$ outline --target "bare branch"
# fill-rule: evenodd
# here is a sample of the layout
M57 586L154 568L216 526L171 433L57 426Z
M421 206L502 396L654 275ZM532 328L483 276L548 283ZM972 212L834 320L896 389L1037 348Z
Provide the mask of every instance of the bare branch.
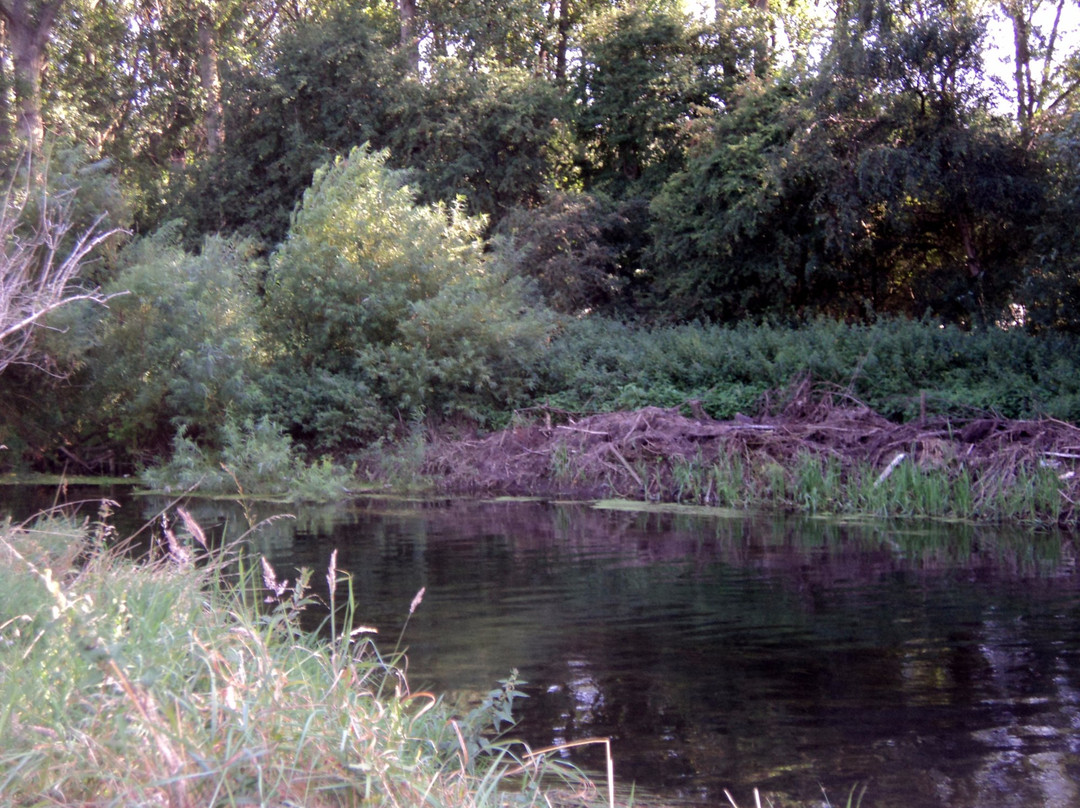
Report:
M49 193L44 176L36 176L28 157L25 172L16 172L3 197L0 212L0 374L11 364L34 364L34 335L47 316L63 306L80 301L88 301L104 305L117 294L104 294L100 288L79 287L75 282L86 261L98 246L121 231L117 228L101 230L104 213L83 231L72 235L74 192ZM38 209L34 212L30 206L33 200ZM23 185L15 185L21 175Z

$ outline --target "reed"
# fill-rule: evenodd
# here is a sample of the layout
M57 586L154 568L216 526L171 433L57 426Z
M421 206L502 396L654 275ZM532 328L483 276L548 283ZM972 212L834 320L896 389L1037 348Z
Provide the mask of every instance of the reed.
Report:
M0 526L0 716L0 804L221 806L260 805L349 806L502 805L510 794L515 805L549 805L553 789L596 796L587 778L558 760L539 760L528 748L507 738L520 682L512 675L466 716L455 714L434 694L412 691L395 655L384 659L375 643L374 630L358 622L348 576L332 558L327 579L334 618L321 635L303 630L298 619L312 601L309 572L287 582L265 561L250 563L235 546L216 551L200 543L201 531L183 515L167 532L165 545L153 559L132 560L98 542L99 526L59 512L31 524Z
M727 462L714 465L710 471L710 488L714 490L715 504L721 507L740 507L750 504L747 488L745 465L741 455L734 454L728 457ZM714 504L707 497L705 504Z
M737 454L711 466L697 460L673 460L666 475L653 467L651 499L725 507L779 509L812 514L862 514L885 518L934 518L1050 524L1065 520L1070 506L1060 474L1052 467L1022 465L1004 474L977 474L963 464L920 465L905 454L884 470L864 464L844 465L839 457L802 452L788 466L769 460L749 465Z

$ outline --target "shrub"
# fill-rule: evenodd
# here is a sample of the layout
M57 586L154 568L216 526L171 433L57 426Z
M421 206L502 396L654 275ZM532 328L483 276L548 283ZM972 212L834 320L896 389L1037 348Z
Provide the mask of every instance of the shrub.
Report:
M506 236L514 248L517 272L535 280L546 302L556 310L568 314L590 311L609 312L623 307L628 310L635 296L634 276L644 235L643 210L630 203L617 205L602 197L581 192L551 191L541 205L513 210L499 225L499 233Z
M756 411L764 393L782 388L804 375L842 395L853 395L893 420L912 419L923 413L969 416L990 411L1012 419L1048 415L1067 420L1080 420L1080 372L1076 339L1062 335L1031 336L1021 331L993 329L970 331L896 318L865 326L820 319L797 327L741 324L733 327L697 324L639 329L605 318L590 317L568 322L542 363L540 396L551 404L575 410L601 411L649 405L672 406L698 398L707 413L719 419Z
M131 292L115 299L97 324L93 347L86 357L98 417L107 423L112 441L136 456L163 453L177 428L183 424L192 437L206 440L224 423L226 411L251 412L261 360L251 284L259 269L246 242L213 237L206 240L198 256L184 251L176 243L177 227L168 227L130 247L122 257L122 268L109 288Z
M544 309L530 307L525 282L510 278L499 255L485 254L480 234L483 221L467 217L456 207L417 205L402 173L385 168L386 155L362 147L319 172L294 217L288 239L272 258L266 285L264 323L275 349L274 413L297 434L313 439L323 423L340 433L351 427L360 432L354 438L374 438L377 429L424 412L484 418L522 397L532 385L531 365L536 352L547 340L551 319ZM294 394L287 388L315 379L321 392Z
M197 490L203 493L238 493L243 495L280 497L294 501L329 501L342 497L348 475L327 456L309 464L296 454L290 437L276 424L265 417L257 421L250 418L240 421L228 416L220 430L220 451L198 445L181 429L174 438L170 460L164 464L144 470L142 477L151 487L168 490Z

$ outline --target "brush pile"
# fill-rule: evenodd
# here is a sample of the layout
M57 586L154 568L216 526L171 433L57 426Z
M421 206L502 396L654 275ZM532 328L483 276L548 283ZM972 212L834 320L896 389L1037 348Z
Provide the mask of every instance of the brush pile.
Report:
M810 458L831 462L843 477L860 470L884 479L901 463L914 464L917 468L958 474L963 470L983 487L1005 485L1038 469L1052 469L1060 481L1064 517L1076 518L1075 504L1080 498L1080 428L1052 419L1017 421L985 416L961 422L939 416L897 425L846 394L817 390L806 379L773 399L764 400L758 414L721 422L708 417L695 400L671 409L649 407L629 412L603 413L579 417L547 408L518 413L518 425L481 438L437 443L429 449L425 470L449 490L521 495L608 497L680 501L676 469L707 469L737 462L751 473L768 467L790 469Z

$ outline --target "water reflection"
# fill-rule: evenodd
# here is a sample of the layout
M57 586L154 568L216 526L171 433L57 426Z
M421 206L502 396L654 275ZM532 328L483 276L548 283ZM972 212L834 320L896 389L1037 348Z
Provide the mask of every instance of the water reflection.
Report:
M469 699L518 667L527 684L520 734L536 747L594 736L612 736L619 781L633 781L673 803L722 805L724 787L748 805L757 786L778 805L822 804L822 788L839 805L855 783L869 786L864 806L996 808L1080 805L1080 598L1074 548L1070 536L997 532L965 526L892 526L769 517L711 518L595 510L585 505L365 500L267 523L250 541L290 578L300 565L322 572L336 547L339 567L351 571L362 623L377 625L389 644L396 638L418 588L428 591L406 632L412 683ZM249 518L225 503L191 503L197 519L232 537L247 529ZM161 503L141 499L125 506L146 520ZM573 759L600 768L600 750L573 751Z

